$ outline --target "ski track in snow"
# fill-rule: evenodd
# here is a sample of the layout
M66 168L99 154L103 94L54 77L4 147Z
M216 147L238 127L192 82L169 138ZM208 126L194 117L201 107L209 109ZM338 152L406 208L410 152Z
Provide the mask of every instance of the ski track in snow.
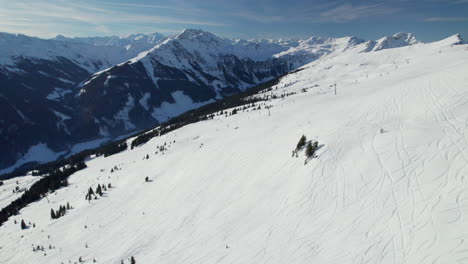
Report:
M468 56L466 45L452 46L435 43L368 53L346 53L334 56L326 56L305 66L303 70L287 76L269 93L298 92L292 96L267 102L273 108L239 113L231 117L218 116L211 120L192 124L152 140L140 147L105 158L96 158L87 162L88 168L71 175L70 185L25 208L0 228L0 263L75 263L80 256L89 264L95 258L100 263L118 263L134 255L138 263L289 263L468 263L467 236L468 184L465 178L468 172ZM302 134L319 141L318 157L304 165L304 151L297 158L290 155ZM87 202L84 198L88 187L110 182L114 186L100 199ZM68 202L75 208L59 219L50 220L50 211ZM12 221L22 219L36 223L36 227L23 231ZM0 205L6 206L11 183L0 189ZM43 252L32 252L32 245L56 246ZM161 153L156 148L167 143L167 150ZM339 89L336 96L330 86L335 83ZM143 182L147 175L152 181L148 183ZM115 165L120 169L109 173Z

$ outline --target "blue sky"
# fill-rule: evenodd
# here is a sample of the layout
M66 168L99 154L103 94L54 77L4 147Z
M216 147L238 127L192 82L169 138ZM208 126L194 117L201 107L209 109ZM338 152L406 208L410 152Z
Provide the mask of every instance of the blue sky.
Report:
M44 37L52 37L59 34L70 36L126 35L132 33L144 33L159 32L165 34L173 34L187 28L197 28L209 31L221 36L245 38L266 38L328 36L336 37L347 36L356 36L367 39L374 39L398 32L410 32L423 41L434 41L459 32L468 40L468 0L356 0L352 1L300 0L164 0L157 1L141 0L128 1L114 0L0 0L0 31Z

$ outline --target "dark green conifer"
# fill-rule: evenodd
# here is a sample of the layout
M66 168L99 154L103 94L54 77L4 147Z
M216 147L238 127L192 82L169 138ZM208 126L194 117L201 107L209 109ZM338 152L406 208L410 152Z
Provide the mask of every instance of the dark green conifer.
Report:
M296 150L300 150L306 143L306 139L307 140L305 135L302 135L302 136L297 144L296 149Z

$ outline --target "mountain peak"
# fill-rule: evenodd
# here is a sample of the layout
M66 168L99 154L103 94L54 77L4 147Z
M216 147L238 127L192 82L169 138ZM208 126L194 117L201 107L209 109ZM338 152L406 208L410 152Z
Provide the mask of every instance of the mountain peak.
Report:
M455 34L445 39L446 40L450 41L451 43L452 41L452 45L466 44L465 43L463 39L459 33L458 33L456 34Z
M408 46L420 43L414 36L413 34L409 33L400 32L390 36L386 36L380 39L375 42L375 45L372 50L375 51L391 48L396 48L401 47Z
M60 34L56 36L55 39L56 40L65 40L66 38L66 37Z
M463 44L465 43L463 39L459 33L458 33L456 34L455 34L439 41L435 42L434 44L442 46L458 45Z
M412 45L420 42L415 38L413 34L409 33L399 32L392 36L394 40L403 40L410 45Z
M219 39L219 37L218 37L213 34L209 32L204 31L199 29L194 29L188 28L184 30L178 35L177 35L176 39Z

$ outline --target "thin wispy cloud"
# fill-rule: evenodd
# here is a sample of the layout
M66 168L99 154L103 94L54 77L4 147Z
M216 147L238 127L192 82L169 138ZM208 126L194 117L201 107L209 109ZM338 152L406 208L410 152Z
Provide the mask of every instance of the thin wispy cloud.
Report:
M205 12L205 10L193 7L193 6L188 7L187 5L181 6L174 4L168 5L148 4L128 3L106 2L100 2L99 4L103 6L113 6L120 7L141 8L162 9L164 9L188 12L194 13L195 12L200 13Z
M343 23L352 21L367 17L371 17L391 15L398 12L399 8L386 6L382 4L362 5L344 4L339 1L322 3L309 7L305 7L296 5L292 5L292 7L277 9L270 8L269 12L264 11L269 8L261 8L262 12L249 9L243 9L234 13L233 15L239 18L251 21L263 23L288 22L330 23Z
M264 15L256 14L248 12L240 12L236 14L234 14L234 15L240 18L242 18L250 21L254 21L262 23L268 23L285 21L289 20L284 16L278 15Z
M468 21L468 17L432 17L425 19L425 21L431 22L435 22L452 21Z
M8 31L12 32L17 31L23 32L27 29L35 25L38 29L35 35L49 36L48 32L45 34L39 34L42 28L40 23L36 24L32 24L23 23L21 19L26 17L38 21L47 22L50 26L49 31L60 28L65 32L66 25L71 29L87 25L91 27L94 31L108 34L112 32L111 28L112 26L136 24L144 26L150 25L154 25L154 28L163 28L162 25L168 25L168 29L173 25L181 25L181 29L188 25L201 26L225 26L224 23L203 19L192 18L188 16L182 17L160 15L158 14L142 14L138 12L127 10L116 10L99 5L99 2L93 3L86 1L81 1L78 3L74 1L65 1L61 0L45 1L38 0L33 2L0 0L0 31ZM58 21L67 24L59 27L52 25ZM163 29L162 31L168 31Z
M344 4L337 7L321 12L319 21L326 22L344 23L362 18L375 16L382 15L386 15L393 14L399 10L396 8L386 7L382 5L378 4L372 5L360 5L354 6L351 4Z

